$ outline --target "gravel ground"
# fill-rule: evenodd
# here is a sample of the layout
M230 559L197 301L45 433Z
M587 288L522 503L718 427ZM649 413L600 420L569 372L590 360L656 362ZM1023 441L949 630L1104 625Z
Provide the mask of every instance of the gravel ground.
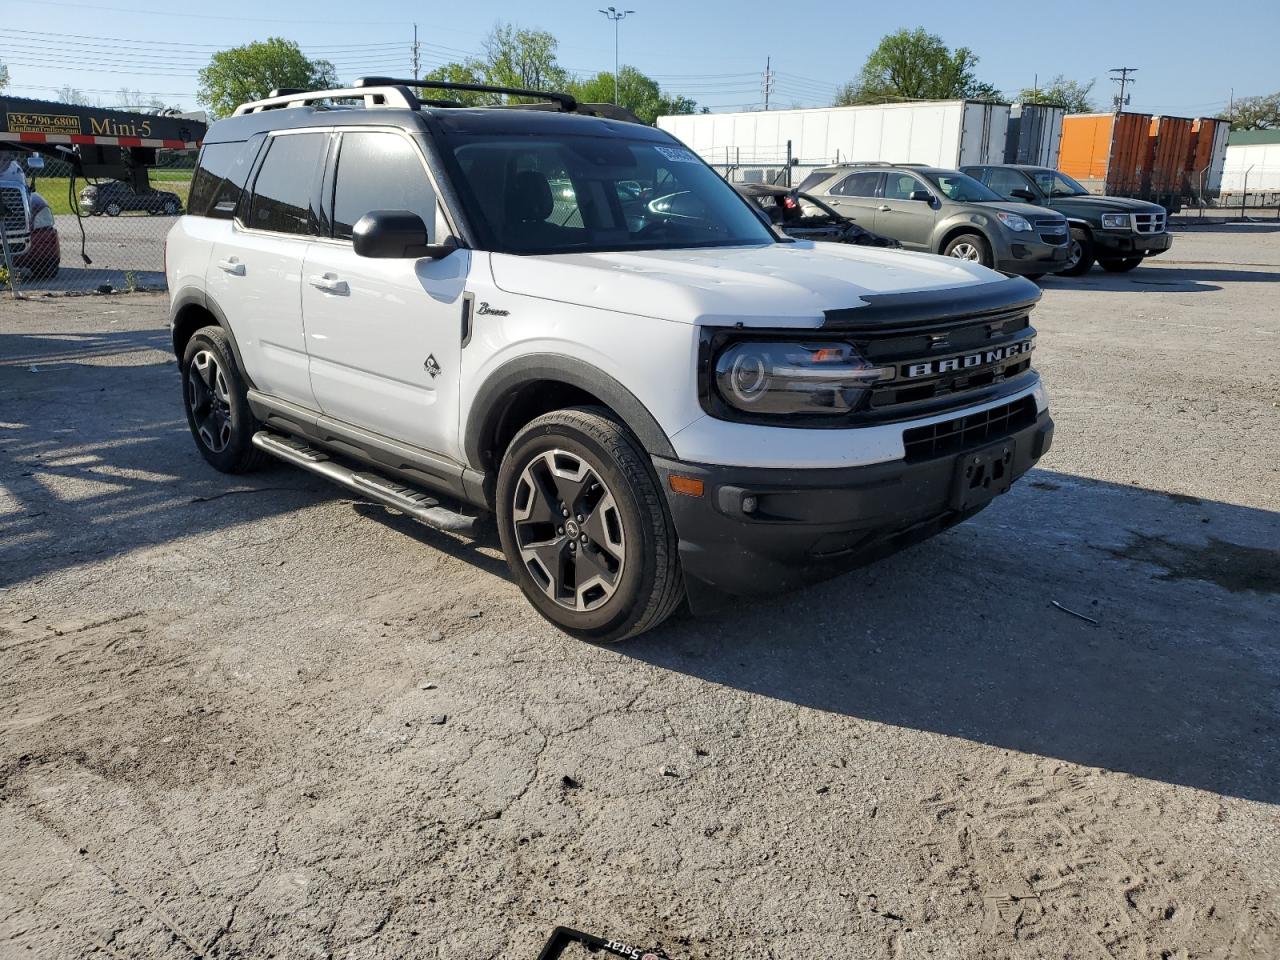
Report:
M574 642L536 618L506 574L493 535L473 542L432 531L284 466L238 479L214 474L197 454L183 421L159 296L0 303L0 957L534 958L553 925L564 923L690 958L1272 958L1280 954L1280 540L1280 232L1222 226L1181 232L1169 257L1128 275L1045 281L1037 357L1052 396L1058 437L1043 465L973 521L877 565L803 592L709 620L683 619L613 649Z

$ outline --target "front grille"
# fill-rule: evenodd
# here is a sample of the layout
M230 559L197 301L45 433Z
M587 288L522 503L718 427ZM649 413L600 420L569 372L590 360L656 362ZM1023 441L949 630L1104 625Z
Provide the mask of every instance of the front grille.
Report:
M1036 333L1025 310L959 322L956 326L914 334L905 333L858 341L856 347L873 365L893 368L894 377L872 387L867 412L876 419L903 419L917 414L912 407L926 408L932 412L973 402L972 394L1005 383L1029 371Z
M1065 220L1049 219L1040 219L1035 221L1035 228L1041 240L1046 243L1053 245L1062 245L1066 243L1068 238L1068 228Z
M25 237L29 230L27 220L23 193L19 188L12 186L0 186L0 202L4 207L3 225L7 235L15 238L19 236Z
M1034 399L1028 396L1013 402L976 413L904 431L903 438L906 462L918 462L967 451L1004 438L1035 423L1038 412Z
M1140 234L1157 234L1165 232L1166 226L1166 215L1163 211L1158 213L1141 213L1133 215L1134 231Z

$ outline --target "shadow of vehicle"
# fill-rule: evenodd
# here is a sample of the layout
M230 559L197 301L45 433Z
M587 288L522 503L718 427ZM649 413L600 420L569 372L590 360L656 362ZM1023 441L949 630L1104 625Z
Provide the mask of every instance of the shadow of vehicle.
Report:
M1280 272L1263 269L1235 269L1213 266L1163 266L1156 268L1142 266L1128 273L1110 274L1097 267L1081 277L1045 276L1039 283L1047 289L1066 289L1081 288L1120 292L1148 293L1153 292L1182 293L1199 293L1220 290L1223 284L1240 283L1274 283L1280 281Z
M1280 802L1280 538L1280 514L1037 471L975 519L883 562L815 587L709 620L686 620L619 646L618 652L667 669L802 707L906 727L1271 803Z

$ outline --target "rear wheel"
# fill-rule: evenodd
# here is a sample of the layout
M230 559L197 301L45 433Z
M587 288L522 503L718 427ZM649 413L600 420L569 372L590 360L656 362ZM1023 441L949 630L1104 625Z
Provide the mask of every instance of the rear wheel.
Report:
M987 267L993 267L994 261L990 245L982 235L971 233L958 235L948 243L943 251L944 255L981 264Z
M1058 274L1065 276L1080 276L1088 272L1094 263L1094 246L1090 234L1085 229L1072 227L1070 233L1069 246L1067 264Z
M116 202L111 202L105 207L105 211L108 216L114 217L119 216L122 211L122 208L120 204Z
M177 201L173 199L167 199L163 205L163 212L165 215L172 216L176 215L179 211L179 206Z
M673 612L683 595L675 532L660 489L640 443L609 410L599 407L574 407L549 413L532 421L514 438L500 465L496 492L499 533L508 563L525 596L546 619L574 636L600 642L618 641L656 627Z
M197 331L186 346L181 367L184 403L189 425L198 449L207 461L218 470L227 473L243 473L259 468L271 458L252 444L252 435L260 428L248 405L246 383L237 366L226 333L219 326L207 326Z
M1140 257L1132 257L1119 260L1109 260L1099 261L1100 266L1107 272L1116 273L1128 272L1136 268L1142 263L1144 258Z

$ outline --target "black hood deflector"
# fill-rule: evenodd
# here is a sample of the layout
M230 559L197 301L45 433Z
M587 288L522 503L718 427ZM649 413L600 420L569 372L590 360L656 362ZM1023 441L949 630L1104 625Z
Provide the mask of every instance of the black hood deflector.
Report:
M939 290L865 296L866 306L825 310L822 330L880 330L951 324L959 320L975 320L988 316L994 317L1029 312L1041 298L1041 291L1033 282L1020 277L1009 277L999 281Z

